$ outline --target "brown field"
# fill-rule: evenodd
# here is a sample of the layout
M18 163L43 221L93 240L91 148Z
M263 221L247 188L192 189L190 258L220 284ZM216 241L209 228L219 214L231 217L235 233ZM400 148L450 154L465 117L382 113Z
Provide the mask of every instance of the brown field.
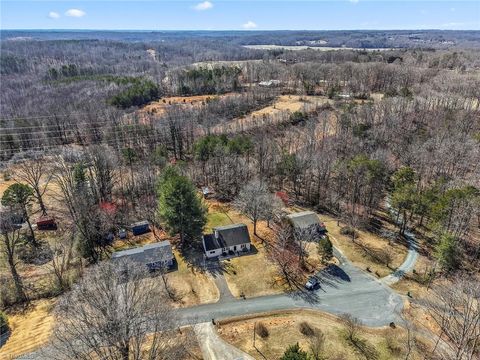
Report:
M343 325L336 316L310 310L300 310L298 311L286 311L248 319L241 319L223 322L219 324L218 332L223 339L257 359L277 359L281 356L288 346L298 342L304 351L309 351L309 338L301 333L299 329L300 323L305 322L314 328L322 331L325 336L325 342L324 353L328 359L339 358L349 360L354 360L362 358L346 340ZM362 327L359 336L376 349L379 360L405 359L406 351L406 331L399 327L395 329L385 328L372 328ZM264 323L270 335L264 339L257 335L255 342L256 350L253 344L253 333L254 323ZM420 355L415 353L409 359L421 359ZM396 351L390 350L388 344L396 346Z
M32 302L26 310L22 311L11 311L7 313L8 318L11 331L11 335L6 344L0 350L0 359L12 359L26 353L34 351L43 345L48 342L50 336L53 328L54 318L51 312L56 300L43 300Z
M220 124L212 128L213 133L230 133L252 129L262 126L274 124L283 121L292 113L298 111L311 112L317 107L328 103L333 104L333 101L323 96L315 96L285 95L281 95L273 104L251 113L244 117L235 119L225 124Z
M155 115L160 115L164 114L167 108L173 105L188 106L202 106L207 101L219 98L234 95L232 94L223 94L221 95L207 95L185 96L186 97L181 96L167 97L150 103L146 105L137 111L137 115L141 116L146 114Z

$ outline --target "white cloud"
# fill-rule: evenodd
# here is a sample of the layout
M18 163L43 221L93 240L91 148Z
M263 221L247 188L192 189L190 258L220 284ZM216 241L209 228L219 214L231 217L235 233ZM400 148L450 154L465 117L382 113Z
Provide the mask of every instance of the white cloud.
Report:
M56 19L60 18L60 14L56 12L52 11L48 13L48 17L52 19Z
M451 8L450 9L451 12L455 12L457 10L453 7Z
M213 8L213 3L209 1L204 1L194 6L194 9L198 11L202 11L207 10Z
M245 29L254 29L258 27L256 23L252 21L249 21L244 24L241 26Z
M348 0L352 3L357 3L360 1L358 0Z
M83 10L77 9L70 9L65 12L65 15L71 17L75 17L79 18L85 16L86 14Z

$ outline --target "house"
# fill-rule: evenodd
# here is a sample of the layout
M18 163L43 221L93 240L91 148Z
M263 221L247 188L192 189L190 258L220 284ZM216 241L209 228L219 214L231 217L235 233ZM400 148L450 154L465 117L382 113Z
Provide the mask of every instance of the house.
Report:
M203 235L203 246L207 258L211 258L220 256L233 255L237 254L240 252L246 252L250 251L251 242L247 226L244 224L233 224L214 228L213 233Z
M273 79L266 81L262 81L258 84L259 86L268 87L275 87L280 85L281 83L281 81L280 80Z
M304 211L287 215L286 217L288 221L293 228L297 230L302 230L315 229L318 233L324 235L327 231L325 225L320 220L318 216L315 212L311 211Z
M130 225L130 228L134 236L140 235L146 233L150 231L149 224L149 222L147 221L139 221L141 222L137 222Z
M145 246L114 252L112 255L112 260L116 261L123 260L127 260L147 267L150 271L162 269L170 269L174 264L174 257L171 245L169 241L160 242L144 245Z

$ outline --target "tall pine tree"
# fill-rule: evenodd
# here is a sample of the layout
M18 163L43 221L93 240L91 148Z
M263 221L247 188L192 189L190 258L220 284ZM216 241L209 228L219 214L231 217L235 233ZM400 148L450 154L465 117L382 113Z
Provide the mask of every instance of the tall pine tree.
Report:
M192 182L186 177L179 174L176 168L172 167L167 167L158 182L157 191L159 201L158 210L158 214L163 222L166 229L171 235L179 234L180 238L180 245L193 244L201 237L203 229L206 223L206 216L207 210L200 199Z

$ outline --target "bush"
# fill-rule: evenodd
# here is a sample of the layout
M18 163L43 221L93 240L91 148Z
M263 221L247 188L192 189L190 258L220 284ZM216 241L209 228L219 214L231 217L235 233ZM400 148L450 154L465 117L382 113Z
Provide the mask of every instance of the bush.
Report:
M311 337L315 335L315 330L309 323L305 322L301 322L299 325L299 329L302 334L306 336Z
M0 334L2 334L6 333L9 329L8 320L6 315L4 312L0 311Z
M3 275L0 278L0 307L4 308L15 304L18 300L13 280L12 280L11 276Z
M261 322L260 321L257 325L256 323L256 327L255 331L260 337L265 339L266 338L269 336L269 332L266 326Z
M53 252L47 242L42 242L37 246L33 246L30 242L25 242L19 247L18 252L18 256L24 263L29 264L41 265L46 263L53 259Z
M353 228L349 226L345 226L340 229L340 234L345 235L351 236L353 237L354 235L357 236L357 232Z

